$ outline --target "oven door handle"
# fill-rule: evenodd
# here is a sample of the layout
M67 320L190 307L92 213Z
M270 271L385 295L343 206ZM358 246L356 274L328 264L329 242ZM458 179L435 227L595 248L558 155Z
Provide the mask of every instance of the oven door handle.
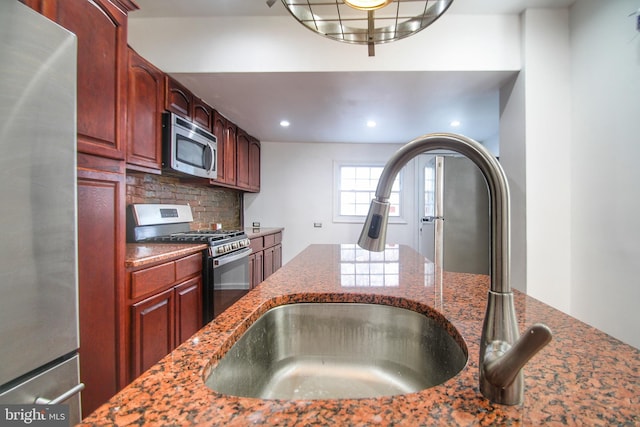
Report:
M213 259L213 268L219 267L242 258L247 257L252 253L252 248L246 248L239 251L235 252L228 255L224 255L218 258Z

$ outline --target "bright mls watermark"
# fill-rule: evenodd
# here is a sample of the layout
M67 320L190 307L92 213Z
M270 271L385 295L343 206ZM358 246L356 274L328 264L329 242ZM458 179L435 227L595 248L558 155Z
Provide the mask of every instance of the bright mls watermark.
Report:
M0 427L11 426L35 426L68 427L70 423L69 420L69 405L65 404L51 405L23 405L14 404L10 405L0 405Z

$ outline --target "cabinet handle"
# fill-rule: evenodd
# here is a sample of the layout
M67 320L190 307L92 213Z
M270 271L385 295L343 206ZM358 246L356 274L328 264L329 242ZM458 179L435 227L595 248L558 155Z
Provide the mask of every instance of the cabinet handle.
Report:
M70 389L58 396L52 399L49 399L41 397L37 397L34 402L35 404L44 405L53 405L58 404L68 399L83 390L86 386L82 383L79 384Z

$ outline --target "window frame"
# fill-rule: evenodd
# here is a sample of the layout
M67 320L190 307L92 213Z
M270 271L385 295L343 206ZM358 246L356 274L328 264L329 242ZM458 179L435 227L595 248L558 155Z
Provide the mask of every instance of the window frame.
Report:
M364 224L367 215L341 215L341 171L342 167L379 167L384 168L385 162L377 162L371 161L367 162L349 161L334 161L333 203L333 223L353 223ZM399 206L400 214L397 216L389 216L389 223L398 224L407 224L405 217L408 204L407 199L407 193L403 184L404 178L404 168L398 173L399 185Z

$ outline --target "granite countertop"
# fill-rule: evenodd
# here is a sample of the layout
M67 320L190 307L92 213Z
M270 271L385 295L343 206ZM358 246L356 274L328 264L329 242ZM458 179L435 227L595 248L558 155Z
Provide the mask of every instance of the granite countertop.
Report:
M128 243L126 246L125 261L125 268L137 268L190 255L204 250L208 248L208 244L186 244L180 243L176 244L166 243Z
M259 228L245 227L244 230L248 238L253 238L275 233L285 230L281 227L265 227Z
M582 425L599 426L640 424L640 351L615 339L608 335L519 292L514 292L520 330L536 322L545 322L555 334L552 341L524 367L525 395L523 405L507 406L493 404L484 398L478 390L478 363L479 343L489 283L488 276L444 272L440 281L432 265L407 246L388 249L382 261L387 264L387 276L342 274L350 270L341 264L352 264L356 258L363 269L382 255L359 250L353 245L312 245L137 379L83 421L84 425L212 425L236 426L257 425L409 425ZM452 322L465 340L469 351L469 363L458 375L442 384L416 393L378 398L331 400L265 400L221 395L205 387L203 378L252 322L272 306L302 301L369 302L396 305L426 304L436 309Z

